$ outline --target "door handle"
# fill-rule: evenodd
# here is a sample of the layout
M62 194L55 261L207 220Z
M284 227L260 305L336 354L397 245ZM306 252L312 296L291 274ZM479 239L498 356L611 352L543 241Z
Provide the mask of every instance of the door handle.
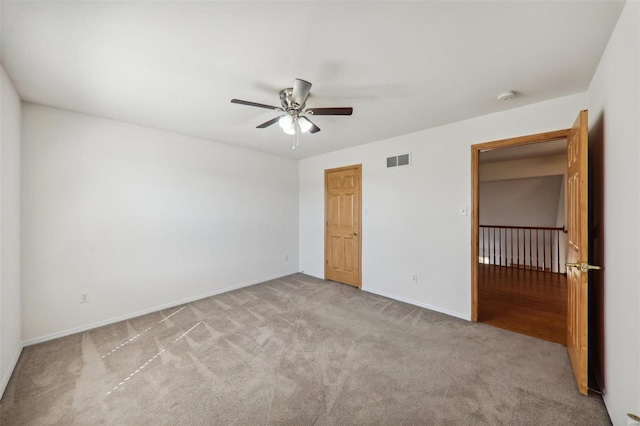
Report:
M581 272L587 272L590 270L601 270L601 266L592 265L582 262L584 263L579 263L575 262L577 263L566 263L567 268L568 267L573 267L580 268Z
M358 236L358 232L353 232L348 235L354 236Z

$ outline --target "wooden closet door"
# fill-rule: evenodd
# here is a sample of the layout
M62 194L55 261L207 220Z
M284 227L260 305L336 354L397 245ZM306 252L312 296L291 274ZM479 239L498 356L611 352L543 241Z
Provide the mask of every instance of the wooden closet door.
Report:
M357 287L361 287L361 164L325 171L325 278Z

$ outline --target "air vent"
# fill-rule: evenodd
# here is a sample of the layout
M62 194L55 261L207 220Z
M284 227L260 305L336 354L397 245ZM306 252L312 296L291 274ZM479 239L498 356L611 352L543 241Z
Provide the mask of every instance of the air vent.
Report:
M411 164L410 158L410 154L404 154L396 156L388 157L387 158L387 168L403 166L407 166Z

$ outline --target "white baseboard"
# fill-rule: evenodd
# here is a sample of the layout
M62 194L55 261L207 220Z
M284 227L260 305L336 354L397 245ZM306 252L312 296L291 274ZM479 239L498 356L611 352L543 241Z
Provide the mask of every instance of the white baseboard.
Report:
M401 297L388 293L381 291L370 289L363 289L362 290L367 292L381 296L413 305L427 309L445 314L451 316L459 318L464 320L471 321L470 315L457 312L447 309L435 306L412 300L407 298Z
M22 351L23 346L19 347L19 348L14 356L9 369L5 372L3 377L1 378L0 385L0 399L2 397L14 370L16 366Z
M27 340L22 343L24 347L40 343L93 329L150 313L188 303L234 290L267 281L298 273L298 270L294 270L276 276L266 277L256 280L235 285L196 296L187 298L161 305L104 320L46 335Z

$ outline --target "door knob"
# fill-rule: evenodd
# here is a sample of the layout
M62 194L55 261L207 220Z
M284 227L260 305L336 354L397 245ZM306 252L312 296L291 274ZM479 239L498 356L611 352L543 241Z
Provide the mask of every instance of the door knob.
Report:
M592 265L582 262L584 263L579 263L575 262L577 263L566 263L567 268L568 267L573 267L580 268L581 272L587 272L590 270L601 270L601 266Z
M358 236L358 233L357 232L353 232L348 235L354 236Z
M582 263L581 266L581 270L582 272L586 272L589 270L601 270L601 268L600 266L592 265L586 263Z

